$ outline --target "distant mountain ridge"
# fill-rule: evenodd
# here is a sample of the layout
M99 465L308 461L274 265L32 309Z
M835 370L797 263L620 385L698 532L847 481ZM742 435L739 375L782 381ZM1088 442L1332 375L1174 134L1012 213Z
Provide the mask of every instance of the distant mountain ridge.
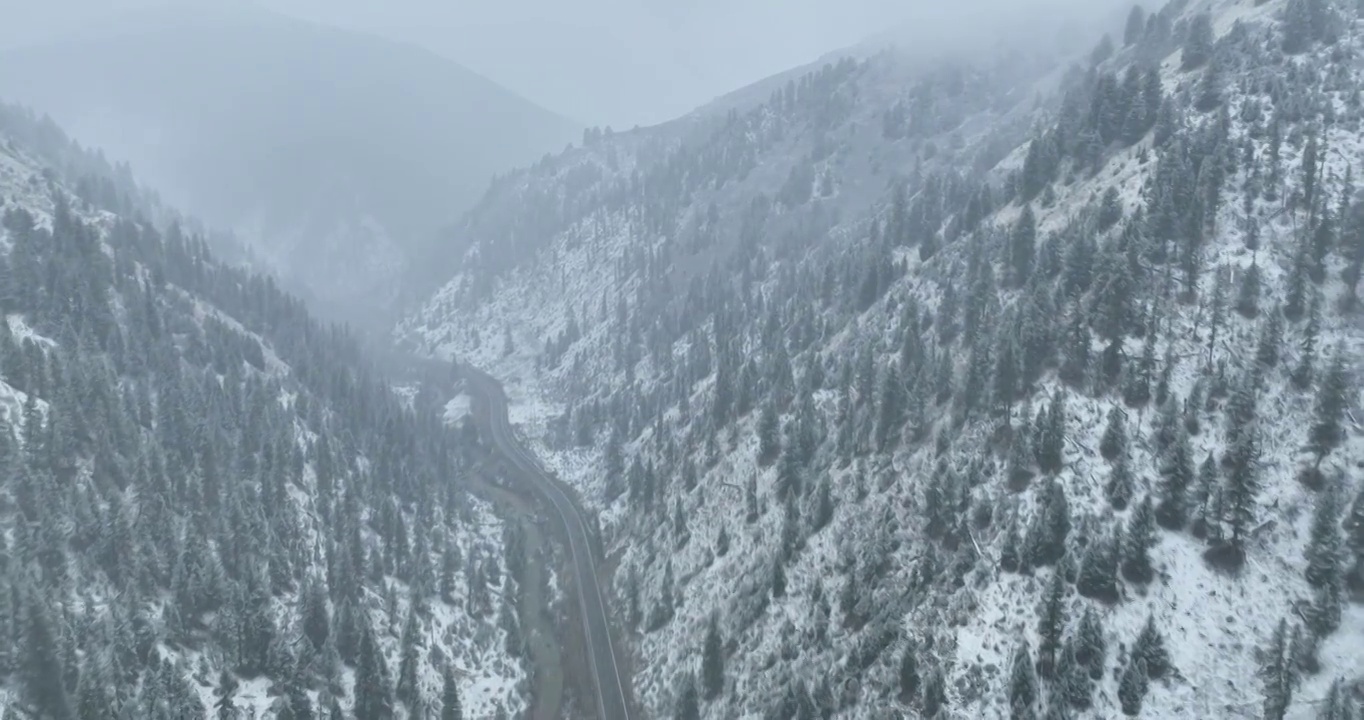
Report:
M391 312L414 249L430 242L433 229L461 214L494 174L531 160L578 137L576 125L457 65L419 48L294 20L253 8L142 12L68 39L0 54L0 94L46 111L74 133L117 158L132 160L168 200L217 226L235 229L284 278L344 314L362 317Z

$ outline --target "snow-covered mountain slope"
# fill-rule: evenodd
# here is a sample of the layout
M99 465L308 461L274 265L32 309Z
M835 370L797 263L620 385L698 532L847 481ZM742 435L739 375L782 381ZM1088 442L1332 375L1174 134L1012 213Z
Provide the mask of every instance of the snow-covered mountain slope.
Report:
M503 526L486 505L467 497L460 481L466 449L445 431L438 407L404 404L343 332L319 323L271 281L216 262L200 238L145 222L148 204L126 175L70 142L56 127L14 107L0 111L0 509L0 716L45 718L428 717L457 692L472 717L514 713L525 707L528 669L520 658L520 634L504 609L519 590L504 562Z
M616 614L633 632L636 693L656 717L766 717L1341 717L1364 696L1364 435L1357 379L1364 376L1364 322L1357 298L1364 253L1364 202L1358 195L1364 31L1355 3L1320 0L1180 0L1150 15L1135 9L1127 27L1069 66L1003 61L906 77L890 54L830 65L746 112L605 138L503 179L460 228L461 270L397 335L428 354L466 358L508 379L518 421L599 513L616 570Z

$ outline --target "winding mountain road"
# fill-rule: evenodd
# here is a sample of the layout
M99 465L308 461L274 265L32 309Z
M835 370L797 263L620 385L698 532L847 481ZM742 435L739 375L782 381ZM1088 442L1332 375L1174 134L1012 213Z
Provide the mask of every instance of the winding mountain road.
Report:
M563 524L573 570L583 634L596 694L598 714L602 720L630 720L631 716L626 691L629 681L617 663L606 608L597 579L596 564L583 515L558 482L546 472L535 457L517 438L509 421L506 395L501 385L495 378L462 362L457 369L466 382L467 389L477 400L475 418L481 429L485 429L492 444L522 476L516 480L526 483L531 490L546 501Z

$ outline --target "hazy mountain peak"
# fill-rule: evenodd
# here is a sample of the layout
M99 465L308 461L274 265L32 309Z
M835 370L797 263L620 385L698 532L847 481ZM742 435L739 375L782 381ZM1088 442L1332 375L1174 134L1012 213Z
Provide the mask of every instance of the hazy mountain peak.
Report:
M274 268L295 287L333 304L382 316L394 307L398 274L434 227L458 216L495 173L561 147L578 135L572 124L452 62L417 47L292 19L255 7L207 4L151 9L135 13L80 37L0 54L0 93L43 109L88 142L103 147L112 157L132 160L167 199L222 227L236 229L245 241L284 263ZM345 266L362 268L361 258L383 255L389 271L342 279L304 259L321 252Z

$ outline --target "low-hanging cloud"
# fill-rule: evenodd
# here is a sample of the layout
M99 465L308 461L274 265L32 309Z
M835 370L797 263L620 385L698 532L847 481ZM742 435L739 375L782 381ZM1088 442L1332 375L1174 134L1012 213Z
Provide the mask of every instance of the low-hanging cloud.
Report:
M1063 25L1084 29L1071 35L1088 37L1100 21L1116 25L1132 0L728 0L695 0L683 3L652 0L384 0L258 0L263 7L304 18L418 44L468 66L536 102L586 124L625 126L665 121L729 91L873 36L888 37L926 54L989 45L1005 37L1053 45ZM240 0L46 0L40 3L8 3L0 47L40 41L83 26L97 25L118 13L169 4L182 6L241 5Z

